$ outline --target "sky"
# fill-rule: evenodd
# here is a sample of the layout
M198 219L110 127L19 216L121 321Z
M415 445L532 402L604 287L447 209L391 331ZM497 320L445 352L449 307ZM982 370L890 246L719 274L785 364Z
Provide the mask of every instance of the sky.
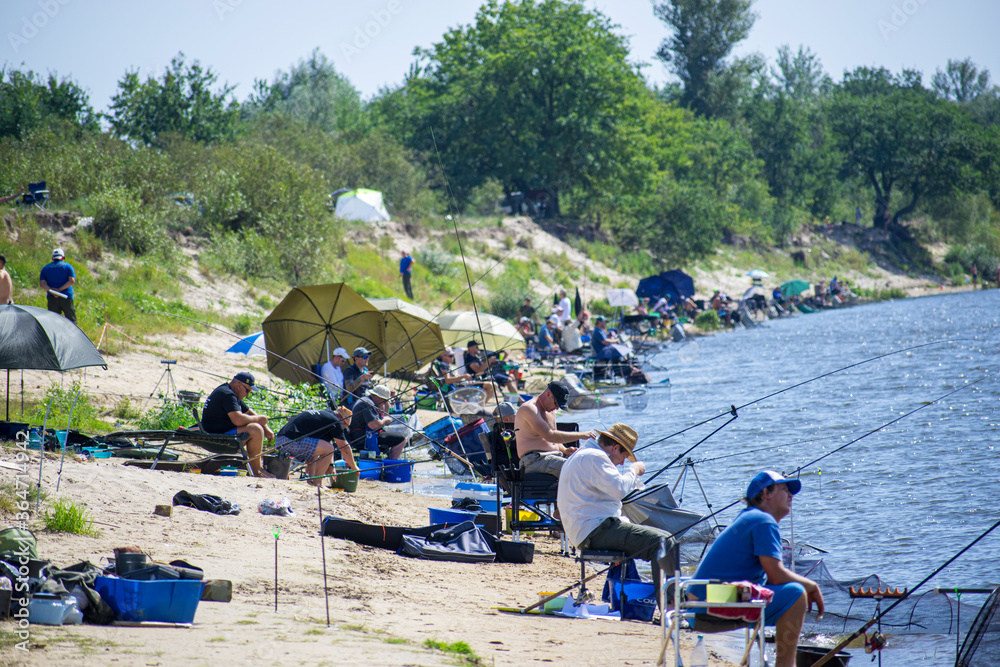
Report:
M75 0L1 0L0 5L0 62L7 68L30 69L45 76L52 72L72 79L88 91L93 107L105 111L123 75L131 70L159 76L178 52L213 69L221 81L235 86L236 99L248 97L255 79L269 79L319 48L368 100L383 87L401 83L412 61L414 47L430 47L450 28L471 23L481 2L477 0L331 0L326 2L246 0L95 1ZM994 34L1000 23L1000 1L981 0L756 0L753 7L758 17L749 37L734 51L738 55L760 52L772 63L780 45L810 47L836 82L845 71L864 65L883 66L895 72L908 68L922 70L927 84L935 70L944 68L948 60L970 58L982 69L989 69L1000 83L1000 46ZM642 71L650 82L658 85L677 80L654 55L669 30L653 14L651 0L586 0L584 4L609 16L629 38L633 62L646 64Z

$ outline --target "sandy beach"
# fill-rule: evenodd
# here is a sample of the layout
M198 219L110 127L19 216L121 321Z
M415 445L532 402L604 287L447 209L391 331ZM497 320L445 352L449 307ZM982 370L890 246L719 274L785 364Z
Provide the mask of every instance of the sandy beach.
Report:
M536 535L534 561L531 565L454 563L417 560L340 539L325 538L331 626L326 625L317 492L303 482L219 477L128 468L115 460L65 463L59 495L54 494L58 460L45 460L43 486L50 502L60 496L88 506L100 535L95 537L48 533L35 525L40 556L64 567L85 560L104 565L116 547L136 545L163 563L180 558L204 569L207 578L232 580L234 592L232 603L201 602L192 627L31 626L30 652L5 651L0 664L160 665L227 664L488 665L566 664L571 665L655 665L661 629L650 623L570 619L501 613L495 607L524 606L538 599L538 592L562 589L578 578L578 564L559 553L558 539ZM410 484L395 485L364 480L355 494L327 489L322 491L323 513L387 525L427 525L427 506L449 507L449 500L410 494ZM155 504L167 504L178 490L219 495L242 506L239 516L221 516L176 506L170 519L152 514ZM449 645L464 641L482 662L467 661L423 646L426 639ZM256 510L260 500L290 498L295 517L264 516ZM278 611L274 609L274 528L280 527ZM717 637L709 646L721 650L728 640ZM37 457L30 466L32 479L37 479ZM6 449L2 458L13 460L15 451ZM713 655L713 665L732 664ZM3 476L8 482L14 473L5 469Z

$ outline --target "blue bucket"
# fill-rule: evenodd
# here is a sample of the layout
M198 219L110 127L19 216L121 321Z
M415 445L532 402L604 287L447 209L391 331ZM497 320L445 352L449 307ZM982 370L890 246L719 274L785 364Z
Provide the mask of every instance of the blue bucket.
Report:
M411 481L412 473L412 467L415 461L405 460L383 459L383 478L385 482L392 483L406 483Z
M377 480L381 477L382 469L382 462L378 460L357 459L357 463L360 470L360 479L368 479Z

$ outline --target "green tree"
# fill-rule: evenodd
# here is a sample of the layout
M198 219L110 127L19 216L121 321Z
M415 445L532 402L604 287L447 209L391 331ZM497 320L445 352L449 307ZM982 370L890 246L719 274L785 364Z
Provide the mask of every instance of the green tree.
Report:
M90 104L87 93L74 82L65 78L61 79L54 73L50 74L46 83L32 71L0 68L0 138L8 136L23 138L28 132L46 125L55 126L63 123L80 130L94 132L99 129L96 116Z
M151 76L142 82L137 71L129 71L118 83L118 92L113 96L108 119L116 134L147 145L166 146L171 136L206 143L214 143L232 138L235 134L239 118L239 106L231 96L234 86L224 85L217 91L213 90L218 76L209 68L203 68L197 60L187 66L182 52L173 58L160 80Z
M938 69L932 79L932 87L937 94L944 99L953 100L961 103L970 102L990 90L990 74L988 70L979 70L969 57L961 61L950 59L944 72Z
M722 114L734 105L733 98L742 87L754 63L742 59L732 63L726 62L734 45L747 37L757 16L751 11L752 0L671 0L666 2L653 2L654 14L673 31L672 36L663 41L656 55L680 78L683 88L680 104L701 116L711 117Z
M363 107L360 94L346 77L337 72L332 63L316 48L307 59L301 60L286 72L279 71L272 82L255 81L255 92L244 106L244 111L248 116L260 113L283 113L317 127L326 132L335 132L355 129L362 123Z
M501 181L508 190L547 192L550 213L559 214L562 194L578 187L593 189L634 185L636 149L644 141L634 132L642 113L642 105L651 98L635 68L628 61L627 39L615 34L607 17L585 8L582 3L554 0L507 2L489 0L479 11L472 25L451 29L437 45L417 52L419 58L402 89L384 92L376 102L376 117L390 124L409 146L428 156L428 163L440 169L461 205L473 190L490 177Z
M841 172L844 177L859 177L873 189L876 205L873 223L880 228L911 213L922 198L948 195L959 189L969 187L976 178L974 163L982 159L977 146L981 136L968 117L955 103L939 99L921 85L919 72L906 71L897 77L883 68L862 67L846 74L843 81L832 96L828 113L842 157ZM894 196L898 193L902 203L892 212Z

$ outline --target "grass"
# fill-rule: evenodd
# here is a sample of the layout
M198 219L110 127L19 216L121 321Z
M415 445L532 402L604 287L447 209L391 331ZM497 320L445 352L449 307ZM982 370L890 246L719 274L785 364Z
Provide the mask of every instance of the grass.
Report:
M465 660L467 664L476 665L482 664L482 659L477 655L474 652L468 644L462 641L450 643L446 643L430 639L424 640L424 647L429 649L436 650L455 655Z
M96 537L100 532L93 528L93 518L89 516L85 505L79 505L74 501L63 498L59 498L54 504L51 510L47 510L44 517L45 528L50 532L61 532Z
M29 506L33 508L37 498L39 497L39 489L37 485L28 484L27 487L22 486L18 486L16 481L11 481L5 480L0 482L0 516L9 515L19 512L18 503L28 502ZM45 500L46 494L41 491L41 499Z

